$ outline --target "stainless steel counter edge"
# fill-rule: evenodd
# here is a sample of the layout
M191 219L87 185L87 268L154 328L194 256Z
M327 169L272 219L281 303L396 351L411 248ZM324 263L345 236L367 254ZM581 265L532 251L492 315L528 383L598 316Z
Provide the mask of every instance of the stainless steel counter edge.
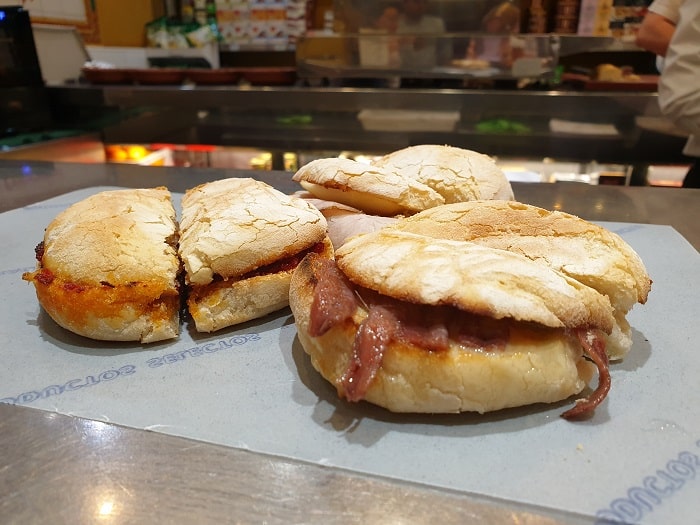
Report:
M0 515L4 524L53 523L259 523L276 524L305 523L353 523L472 524L513 523L546 525L589 523L590 518L468 494L355 473L201 442L18 406L0 405L0 445L3 451L2 476L0 480Z
M615 107L621 107L636 114L660 115L657 102L657 94L653 92L590 92L559 90L536 91L510 90L417 89L362 88L346 87L251 86L141 85L49 85L50 90L61 104L76 106L114 106L127 107L150 106L169 106L192 109L223 108L237 110L251 110L262 109L274 111L293 109L297 111L317 111L356 112L366 108L458 111L492 104L506 111L510 108L520 110L525 107L537 107L538 112L546 114L558 108L589 107L596 113L608 109L607 101Z

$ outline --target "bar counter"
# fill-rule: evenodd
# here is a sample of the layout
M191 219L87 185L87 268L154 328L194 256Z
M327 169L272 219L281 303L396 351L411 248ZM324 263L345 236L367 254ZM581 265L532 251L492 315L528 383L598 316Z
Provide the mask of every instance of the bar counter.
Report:
M21 406L0 404L0 514L3 523L270 523L463 523L580 524L594 522L594 518L498 499L332 468L263 454ZM42 162L0 161L0 213L68 192L95 186L145 187L164 185L176 193L208 180L234 176L249 176L266 181L287 194L299 189L289 173L186 168L159 168L122 165L65 164ZM696 248L700 247L699 190L671 188L595 186L578 183L533 184L512 183L517 200L575 214L589 220L671 225ZM3 242L9 242L11 233L2 232Z

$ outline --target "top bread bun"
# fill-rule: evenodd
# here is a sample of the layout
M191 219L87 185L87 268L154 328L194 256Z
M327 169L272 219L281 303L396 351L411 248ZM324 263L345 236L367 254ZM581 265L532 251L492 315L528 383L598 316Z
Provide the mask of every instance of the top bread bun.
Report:
M512 188L506 176L491 157L474 151L443 145L416 145L396 151L374 161L372 165L396 173L401 173L434 189L445 199L445 203L492 199L509 200L514 198Z
M534 260L538 260L607 295L616 309L626 312L636 303L645 303L651 286L651 282L641 258L621 237L604 228L564 212L550 211L535 206L512 201L475 201L447 205L429 210L397 222L392 227L401 230L438 238L476 242L481 245L515 252Z
M394 230L389 228L357 236L349 240L335 252L338 266L352 282L393 298L417 304L453 306L462 310L498 319L509 318L519 321L530 321L554 328L598 328L607 333L611 331L614 321L609 300L594 290L544 265L532 261L520 254L481 246L470 242L445 240Z
M444 198L428 186L397 171L391 171L361 163L350 159L338 158L326 158L315 160L301 167L292 178L319 199L338 202L358 209L370 214L382 216L409 215L445 203Z
M175 250L177 226L169 191L164 187L150 189L131 189L100 192L74 204L56 216L45 230L43 266L58 276L64 276L76 282L101 283L124 283L140 281L158 282L165 286L173 286L179 263Z
M491 157L474 151L442 145L418 145L398 150L367 164L344 158L327 158L315 160L301 167L292 178L317 199L337 202L357 209L369 215L390 217L406 216L447 203L489 199L508 200L515 198L510 183L502 171Z
M185 267L187 280L190 284L205 285L213 281L215 275L225 278L235 277L302 251L325 239L327 232L327 221L317 209L302 199L286 195L263 182L248 178L230 178L204 184L188 190L183 197L180 246L180 254Z

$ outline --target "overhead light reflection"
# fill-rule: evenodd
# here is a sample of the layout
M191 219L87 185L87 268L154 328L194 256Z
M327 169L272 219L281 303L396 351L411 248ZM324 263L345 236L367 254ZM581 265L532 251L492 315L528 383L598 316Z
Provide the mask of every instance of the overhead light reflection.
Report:
M114 508L114 502L109 500L102 502L99 507L98 516L103 518L111 516L113 512Z
M104 490L98 489L93 499L94 505L95 518L94 521L106 524L115 522L118 520L120 512L120 506L115 493L113 490L109 489Z
M87 420L83 422L83 440L88 441L94 444L103 446L117 440L120 434L120 430L115 426L110 424L92 420Z

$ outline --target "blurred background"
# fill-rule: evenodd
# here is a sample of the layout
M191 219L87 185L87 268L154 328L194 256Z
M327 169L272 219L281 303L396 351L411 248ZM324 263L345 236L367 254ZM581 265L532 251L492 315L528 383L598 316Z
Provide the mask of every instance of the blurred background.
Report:
M4 91L0 108L0 158L16 158L292 171L314 158L339 155L363 160L417 143L445 143L493 155L511 179L538 182L572 181L593 184L678 185L688 165L681 152L686 137L661 117L656 100L656 57L634 45L635 34L650 2L643 0L135 0L0 0L0 88Z

